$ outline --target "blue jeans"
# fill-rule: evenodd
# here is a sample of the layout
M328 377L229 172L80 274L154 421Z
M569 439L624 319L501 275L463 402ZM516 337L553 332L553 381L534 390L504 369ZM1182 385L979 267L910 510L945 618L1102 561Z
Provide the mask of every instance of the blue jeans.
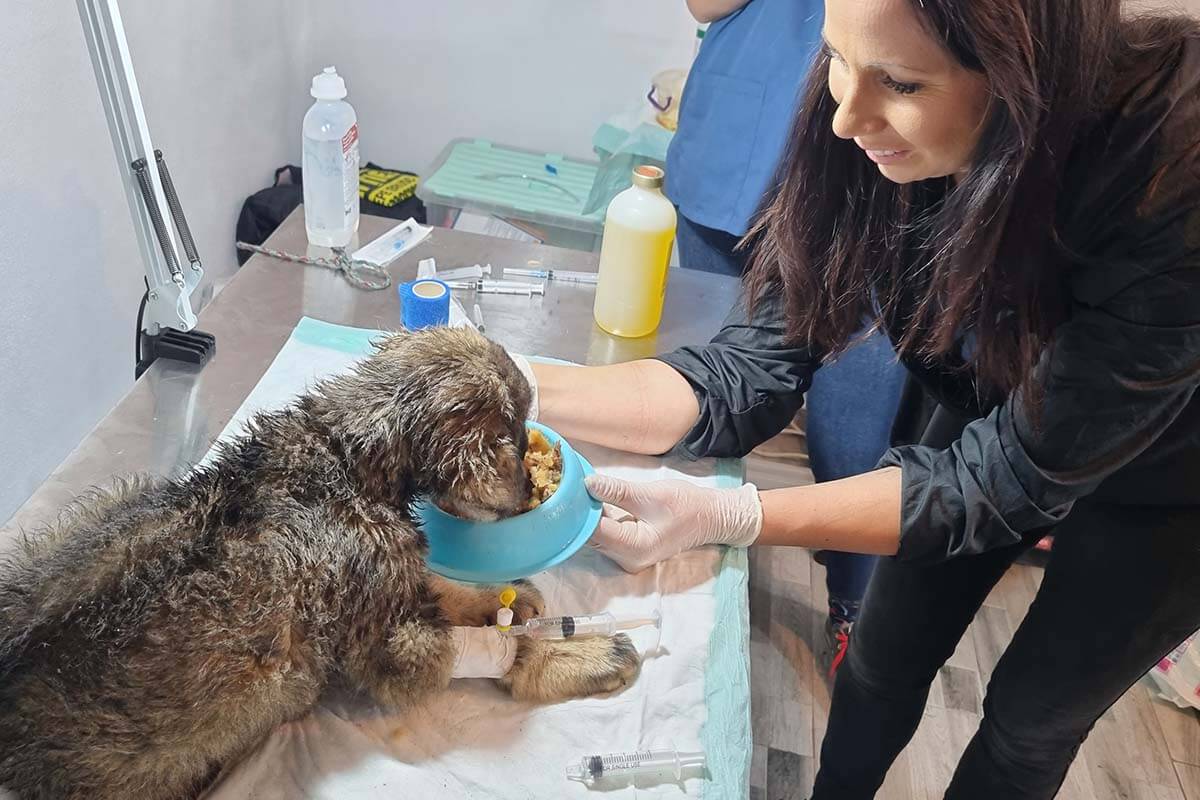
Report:
M870 471L889 446L891 426L897 409L904 381L904 369L897 361L888 338L878 332L844 352L836 361L819 369L806 396L808 448L812 470L818 482L830 481ZM738 276L742 275L749 253L733 251L739 236L705 227L678 214L677 237L681 267ZM864 595L877 559L872 556L828 551L823 553L831 608L836 614L852 620Z
M818 369L806 397L807 413L807 440L811 469L817 482L831 481L871 471L889 446L891 428L898 407L905 376L904 368L898 363L888 337L877 332L843 352L836 361ZM822 558L827 570L827 586L832 613L849 621L854 621L877 561L875 556L827 551Z
M744 271L749 253L745 251L733 252L741 236L703 226L678 213L677 218L676 240L680 258L680 266L684 268L739 277Z

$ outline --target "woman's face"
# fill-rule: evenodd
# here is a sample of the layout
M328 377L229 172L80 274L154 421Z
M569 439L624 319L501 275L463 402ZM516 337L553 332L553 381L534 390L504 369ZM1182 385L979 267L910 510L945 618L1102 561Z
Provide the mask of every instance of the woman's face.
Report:
M824 43L830 57L829 90L838 107L833 118L833 132L840 138L853 140L887 179L900 183L960 174L969 167L971 155L979 138L988 104L989 89L984 77L957 64L945 47L922 26L909 0L825 0Z

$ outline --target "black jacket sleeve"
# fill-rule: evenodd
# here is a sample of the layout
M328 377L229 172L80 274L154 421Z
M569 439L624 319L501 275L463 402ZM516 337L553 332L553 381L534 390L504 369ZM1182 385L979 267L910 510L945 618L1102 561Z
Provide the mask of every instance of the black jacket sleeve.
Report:
M1200 381L1200 252L1193 251L1186 261L1139 279L1097 307L1077 303L1070 320L1057 330L1055 340L1039 364L1035 375L1042 390L1040 409L1034 413L1016 393L986 417L967 426L958 442L944 451L920 446L894 448L883 458L880 466L899 465L903 471L901 559L936 561L1015 543L1025 533L1051 527L1065 517L1075 501L1092 493L1103 480L1132 461L1160 439L1195 398Z
M770 296L756 304L752 320L748 315L744 299L738 302L727 317L721 331L706 345L684 347L658 358L680 372L693 387L700 407L700 417L696 425L678 444L673 452L691 459L712 456L742 456L783 429L803 404L803 396L820 361L806 349L790 344L785 338L782 304L778 296Z

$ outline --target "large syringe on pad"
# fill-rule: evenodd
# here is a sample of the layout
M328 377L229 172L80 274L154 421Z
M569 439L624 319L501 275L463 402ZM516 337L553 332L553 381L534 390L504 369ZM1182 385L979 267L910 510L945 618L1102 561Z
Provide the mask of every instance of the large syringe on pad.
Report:
M525 636L538 639L564 639L589 636L611 636L618 632L645 626L661 627L661 616L656 610L651 616L619 618L608 612L585 615L575 615L532 618L521 624L511 625L511 613L505 614L508 609L502 609L498 621L501 631L510 636Z
M566 766L566 777L570 780L579 781L590 787L608 778L628 780L655 774L669 774L677 781L682 780L686 772L696 771L703 772L706 767L705 753L699 752L681 752L672 748L660 750L641 750L632 752L585 756L579 762Z

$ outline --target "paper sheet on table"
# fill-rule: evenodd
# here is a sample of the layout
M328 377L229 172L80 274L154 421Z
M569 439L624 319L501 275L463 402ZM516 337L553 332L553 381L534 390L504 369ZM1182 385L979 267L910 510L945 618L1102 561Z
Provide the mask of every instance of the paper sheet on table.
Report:
M453 225L454 230L462 231L519 241L531 243L542 243L542 241L527 232L504 220L493 216L462 211L457 217Z
M384 712L365 698L330 695L308 717L280 727L247 759L229 771L207 796L208 800L322 798L342 800L385 797L454 798L573 798L593 795L585 786L565 780L565 766L585 755L669 746L708 753L708 775L674 783L615 784L595 796L624 800L640 797L744 798L747 792L750 749L746 565L745 550L704 547L637 575L629 575L587 547L561 566L532 577L553 613L662 614L662 629L644 628L630 632L645 661L634 685L618 694L545 706L517 703L489 680L455 681L450 690L403 714ZM350 367L379 333L303 319L221 436L234 435L254 411L282 406L317 379ZM681 477L703 485L735 485L740 479L740 466L726 461L688 462L630 455L586 445L578 447L599 471L634 480Z

